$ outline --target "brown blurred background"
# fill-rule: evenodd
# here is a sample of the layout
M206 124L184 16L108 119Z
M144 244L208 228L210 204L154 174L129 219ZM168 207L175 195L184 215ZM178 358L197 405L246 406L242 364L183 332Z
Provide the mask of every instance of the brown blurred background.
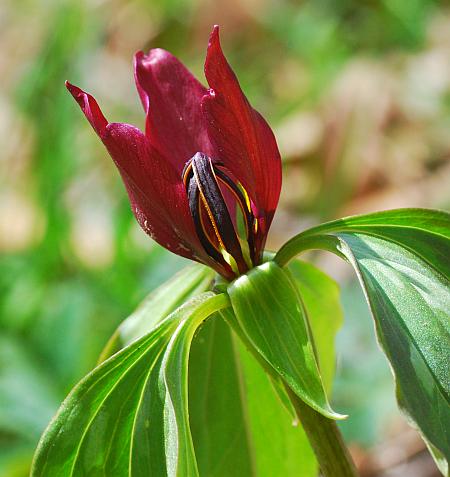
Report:
M252 104L266 117L274 129L284 161L284 190L268 244L273 250L305 227L341 216L391 208L416 206L448 209L450 202L450 4L446 1L418 0L313 0L298 2L283 0L231 0L225 3L208 0L39 0L1 0L0 11L0 307L0 476L26 476L37 438L67 392L95 363L96 357L112 331L145 294L187 263L154 245L135 224L117 171L64 87L67 78L95 95L109 120L127 122L143 127L144 119L133 82L132 56L136 50L162 46L174 53L201 78L207 39L213 23L221 24L222 45ZM334 399L337 408L351 415L341 427L364 476L430 477L438 474L417 433L409 427L396 409L392 379L387 362L378 349L366 305L348 267L327 255L312 258L341 283L347 321L338 338L338 365Z

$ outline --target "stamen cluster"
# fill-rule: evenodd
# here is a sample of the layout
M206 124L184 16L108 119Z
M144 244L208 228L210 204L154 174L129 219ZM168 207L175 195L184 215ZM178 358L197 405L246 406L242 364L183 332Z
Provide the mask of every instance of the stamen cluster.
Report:
M258 222L252 211L249 197L244 187L238 182L233 180L222 164L213 162L206 154L198 152L185 166L182 176L188 198L189 206L199 240L207 253L212 258L233 276L238 276L244 273L257 264L255 255L254 236L258 226ZM242 218L245 237L240 237L238 220ZM231 201L228 205L223 193L222 188L231 193Z

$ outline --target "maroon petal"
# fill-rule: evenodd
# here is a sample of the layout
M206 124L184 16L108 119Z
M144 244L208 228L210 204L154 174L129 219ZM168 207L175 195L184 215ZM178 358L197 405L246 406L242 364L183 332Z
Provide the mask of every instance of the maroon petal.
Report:
M281 161L275 138L269 126L259 113L252 108L242 91L235 75L228 63L222 51L219 39L219 27L215 26L210 38L205 65L205 74L211 89L208 94L203 98L202 107L208 120L208 130L210 139L220 159L242 183L248 192L257 209L256 213L259 217L259 230L257 236L257 248L261 250L278 202L281 186Z
M213 156L207 132L205 119L201 109L201 100L207 91L179 60L167 51L160 49L151 49L148 55L138 52L135 56L135 77L137 88L147 115L146 134L152 144L160 153L174 164L180 175L185 164L195 153L200 151Z
M179 255L209 264L211 260L205 253L198 239L188 205L185 190L180 176L173 166L167 161L152 147L147 138L138 128L127 124L117 123L108 123L94 98L77 87L68 84L67 87L77 101L89 121L103 142L119 170L129 195L133 212L144 231L164 247Z
M185 193L182 182L172 165L163 159L161 155L149 144L148 140L140 130L128 124L112 123L107 126L103 141L120 172L128 192L133 212L144 231L162 245L173 252L188 258L195 258L196 252L203 249L198 241L188 207Z

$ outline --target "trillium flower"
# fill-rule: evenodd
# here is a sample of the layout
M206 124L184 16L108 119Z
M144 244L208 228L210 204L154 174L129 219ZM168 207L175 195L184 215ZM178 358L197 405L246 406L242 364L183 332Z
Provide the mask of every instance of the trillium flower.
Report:
M141 52L136 53L134 63L136 84L146 115L145 134L132 125L121 123L109 123L92 96L67 81L66 86L80 106L86 117L104 144L120 172L129 196L133 212L144 231L156 241L174 253L210 266L227 279L231 280L260 264L267 235L278 202L281 185L281 161L275 138L269 126L259 113L251 107L222 51L219 38L219 28L215 26L210 37L204 69L209 88L205 88L178 59L163 49L152 49L147 55Z

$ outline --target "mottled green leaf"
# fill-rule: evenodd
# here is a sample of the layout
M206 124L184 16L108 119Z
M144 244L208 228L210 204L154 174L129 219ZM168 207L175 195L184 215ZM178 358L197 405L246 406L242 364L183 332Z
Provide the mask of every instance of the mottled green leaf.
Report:
M344 219L320 226L300 234L285 245L274 260L283 265L298 252L311 248L320 248L332 251L347 259L355 268L375 320L379 342L390 362L395 376L398 402L401 408L419 428L436 456L443 455L448 461L450 456L450 377L448 370L450 359L450 215L443 212L418 209L406 209ZM446 467L441 462L440 469Z
M198 475L188 420L187 388L188 384L187 371L189 350L195 330L211 314L229 305L227 296L205 293L182 306L148 334L131 344L99 366L78 384L63 403L58 413L42 437L34 458L32 476L103 476L107 475L140 477L144 475L173 476L189 477Z
M450 277L450 263L448 251L449 245L448 241L450 236L449 214L445 212L425 209L397 209L364 215L349 217L326 223L304 231L287 242L276 255L276 262L283 265L294 256L304 250L315 248L320 237L341 232L353 232L373 236L399 244L421 258L439 271L446 277Z
M341 248L355 267L365 290L371 309L376 321L379 341L391 363L396 379L398 400L401 407L416 421L424 435L449 459L450 455L450 378L448 370L450 359L450 302L449 283L438 273L420 259L393 243L360 234L356 235L340 234Z

